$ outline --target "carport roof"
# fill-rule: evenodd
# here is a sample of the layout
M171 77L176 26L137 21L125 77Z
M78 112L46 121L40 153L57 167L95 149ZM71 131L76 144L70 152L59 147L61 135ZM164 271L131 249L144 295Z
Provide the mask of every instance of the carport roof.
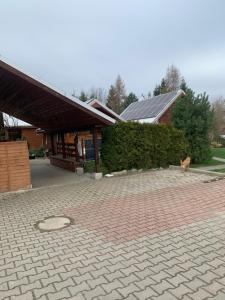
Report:
M72 130L90 128L95 125L104 126L114 124L115 120L87 104L71 96L67 96L54 88L13 66L1 58L0 63L0 111L4 112L15 117L35 126L50 132Z

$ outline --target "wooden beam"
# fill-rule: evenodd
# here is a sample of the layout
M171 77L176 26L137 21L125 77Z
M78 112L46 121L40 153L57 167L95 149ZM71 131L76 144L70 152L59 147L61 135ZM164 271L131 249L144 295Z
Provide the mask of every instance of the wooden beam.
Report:
M52 155L55 155L55 151L54 138L54 134L53 133L50 135L51 141Z
M65 146L64 133L61 133L61 137L62 147L63 158L66 158L66 151Z
M97 129L95 126L93 129L93 139L94 151L95 167L95 172L98 173L100 172L100 168L99 153L97 138Z

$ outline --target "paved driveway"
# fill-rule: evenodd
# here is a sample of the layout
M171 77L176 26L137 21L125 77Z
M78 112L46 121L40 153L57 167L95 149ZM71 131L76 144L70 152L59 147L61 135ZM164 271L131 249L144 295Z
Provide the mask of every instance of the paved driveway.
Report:
M71 185L75 181L80 181L85 179L85 176L83 177L78 176L74 173L64 169L51 165L49 160L50 159L46 158L44 159L40 159L30 160L31 178L33 188L45 187L50 186L57 185L61 185L71 183Z
M225 299L225 180L203 183L213 177L189 173L184 174L174 170L164 170L96 181L87 179L62 186L56 186L20 193L0 195L0 299L54 299L166 299ZM52 215L66 215L74 219L74 225L58 231L40 232L33 226L37 221Z

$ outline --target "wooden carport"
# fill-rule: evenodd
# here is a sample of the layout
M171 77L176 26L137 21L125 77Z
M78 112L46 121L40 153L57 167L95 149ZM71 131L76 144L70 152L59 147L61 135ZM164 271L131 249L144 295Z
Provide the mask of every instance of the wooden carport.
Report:
M43 82L25 73L16 67L9 64L5 60L0 60L0 111L1 111L42 129L49 138L51 145L51 155L54 156L56 149L54 142L54 138L56 135L61 137L61 143L63 158L66 159L66 149L64 141L64 133L75 131L91 130L93 138L95 158L95 171L99 173L99 160L97 140L97 131L103 127L114 124L115 120L85 103L71 96L67 96ZM76 161L76 154L74 158Z

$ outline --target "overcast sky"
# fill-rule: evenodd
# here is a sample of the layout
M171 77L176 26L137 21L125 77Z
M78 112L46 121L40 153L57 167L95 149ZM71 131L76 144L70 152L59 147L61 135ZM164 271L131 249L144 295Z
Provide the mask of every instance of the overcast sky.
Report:
M153 90L154 86L160 81L169 64L175 64L180 70L189 85L198 92L208 92L212 98L225 93L225 0L220 0L19 0L9 0L0 2L0 54L11 62L37 77L70 94L74 88L77 93L82 89L87 90L94 86L108 89L119 73L125 83L127 92L134 92L139 96Z

